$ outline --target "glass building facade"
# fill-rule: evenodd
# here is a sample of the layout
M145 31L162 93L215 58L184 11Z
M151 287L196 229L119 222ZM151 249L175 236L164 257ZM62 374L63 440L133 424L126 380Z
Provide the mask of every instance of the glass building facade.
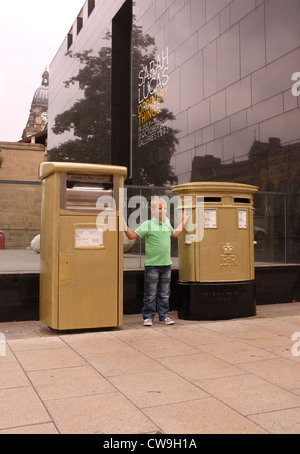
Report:
M145 193L162 186L168 191L171 185L196 181L220 181L244 183L259 186L259 191L255 198L255 234L257 242L255 259L257 263L300 263L300 255L300 7L300 0L114 0L87 0L50 65L49 103L48 116L48 159L54 161L68 161L123 165L128 168L127 188Z

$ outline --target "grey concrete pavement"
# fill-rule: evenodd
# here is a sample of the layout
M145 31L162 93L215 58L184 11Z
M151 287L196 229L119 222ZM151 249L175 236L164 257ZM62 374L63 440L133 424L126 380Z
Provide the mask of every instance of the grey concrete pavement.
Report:
M300 434L300 344L300 303L257 306L257 315L249 318L210 322L178 320L176 312L171 314L176 322L174 326L165 326L155 321L153 327L142 327L141 315L124 315L124 324L120 328L74 333L53 331L39 321L7 323L0 323L0 353L5 355L0 357L0 434L255 434Z
M4 250L0 250L0 274L27 273L40 273L40 255L31 249L6 249ZM129 270L144 269L144 257L142 256L128 253L124 254L124 258L123 262L124 270ZM178 268L178 258L173 256L172 260L173 262L173 266Z
M31 249L19 249L13 250L5 249L0 251L0 273L3 274L20 272L25 273L40 273L40 255Z

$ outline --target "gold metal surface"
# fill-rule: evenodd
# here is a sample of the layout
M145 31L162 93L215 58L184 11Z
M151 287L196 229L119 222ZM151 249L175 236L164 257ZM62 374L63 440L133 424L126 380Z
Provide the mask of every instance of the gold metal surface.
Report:
M174 186L171 190L181 198L181 205L184 205L184 198L188 196L191 213L191 223L197 226L194 232L190 232L188 223L186 229L179 238L179 280L190 282L228 282L254 280L254 254L253 195L258 189L257 187L238 183L214 182L196 182ZM199 229L203 229L203 238L199 241L193 241L199 234ZM202 196L204 201L201 208L197 200Z
M40 320L54 329L61 330L83 329L120 326L123 321L123 232L119 232L119 192L124 186L124 178L126 174L126 168L83 164L55 163L41 163L39 174L42 181L41 238L40 307ZM117 228L111 230L107 229L105 224L101 224L97 215L106 207L92 208L87 192L81 197L80 212L61 204L61 200L66 200L65 172L72 172L79 175L83 174L88 175L111 175L110 180L114 182L114 194L116 194L116 209L110 213L111 220ZM92 191L93 203L96 203L94 191Z

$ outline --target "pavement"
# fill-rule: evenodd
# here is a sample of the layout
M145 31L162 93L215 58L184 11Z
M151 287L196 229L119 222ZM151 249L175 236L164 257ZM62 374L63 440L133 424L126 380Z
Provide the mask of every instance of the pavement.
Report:
M166 327L156 321L152 327L143 327L141 315L125 315L122 327L80 332L56 332L39 321L0 323L0 434L114 434L118 436L126 434L143 434L147 436L173 434L300 434L300 303L257 306L257 315L247 318L222 321L190 321L178 319L176 311L170 314L176 323Z
M3 250L0 250L0 274L29 273L40 273L40 255L31 249L7 249ZM136 254L126 253L123 257L123 264L124 270L137 270L144 269L144 256ZM178 257L172 257L173 267L178 269Z

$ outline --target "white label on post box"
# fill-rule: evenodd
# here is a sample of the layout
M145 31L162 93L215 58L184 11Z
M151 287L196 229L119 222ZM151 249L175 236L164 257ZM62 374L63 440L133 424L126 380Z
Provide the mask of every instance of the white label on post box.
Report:
M247 211L245 210L238 210L238 227L242 229L247 229Z
M85 227L76 227L75 230L75 247L98 247L103 246L103 230L99 228L95 227L96 228L89 227L83 228Z
M214 209L207 209L205 210L204 211L204 227L207 228L217 228L216 210Z

